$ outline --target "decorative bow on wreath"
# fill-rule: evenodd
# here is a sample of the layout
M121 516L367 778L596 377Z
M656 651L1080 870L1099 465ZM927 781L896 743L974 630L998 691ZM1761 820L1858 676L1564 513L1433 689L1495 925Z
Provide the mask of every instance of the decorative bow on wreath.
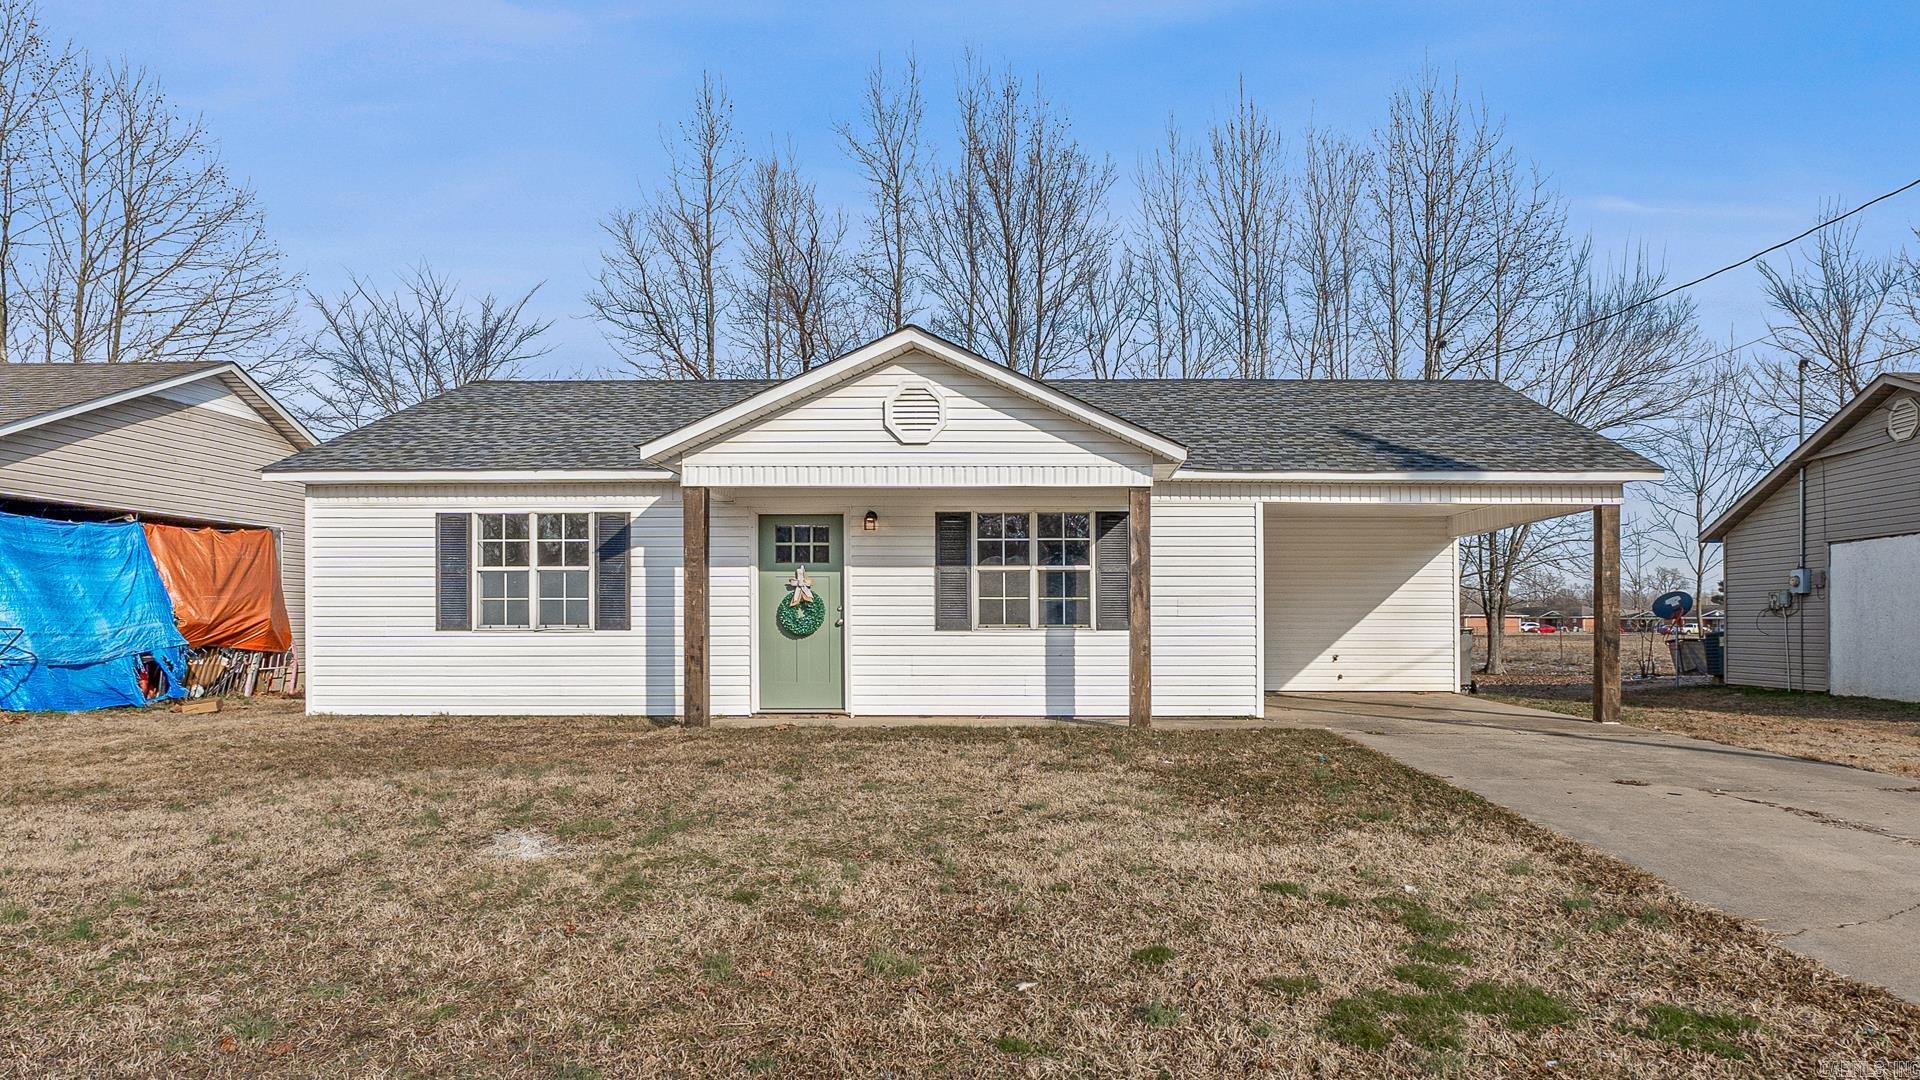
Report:
M782 630L795 637L806 637L817 631L824 622L826 605L815 593L805 569L802 565L786 583L789 594L777 607L777 620Z

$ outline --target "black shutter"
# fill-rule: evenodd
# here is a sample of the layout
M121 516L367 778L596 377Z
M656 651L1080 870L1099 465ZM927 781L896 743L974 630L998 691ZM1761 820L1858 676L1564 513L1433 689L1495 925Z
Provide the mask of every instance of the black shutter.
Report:
M600 513L595 516L596 565L595 592L596 611L594 625L597 630L630 630L630 583L629 562L630 540L630 515L624 512L614 513Z
M463 513L444 513L436 515L436 630L471 630L471 515Z
M967 513L936 513L935 576L935 629L943 631L965 631L971 629L969 552L970 542L970 519Z
M1124 512L1100 512L1095 516L1095 570L1096 628L1103 630L1120 630L1129 628L1130 610L1129 585L1130 563L1128 513Z

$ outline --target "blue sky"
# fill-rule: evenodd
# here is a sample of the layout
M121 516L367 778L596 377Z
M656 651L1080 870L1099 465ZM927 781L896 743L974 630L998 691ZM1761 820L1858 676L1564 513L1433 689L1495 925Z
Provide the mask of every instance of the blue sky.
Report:
M969 4L543 3L500 0L345 0L291 4L238 0L140 4L99 0L49 0L49 29L99 53L121 55L156 72L180 106L204 113L232 169L261 191L274 235L314 287L330 290L351 270L382 280L423 257L475 289L517 291L544 280L539 312L556 320L550 373L602 373L618 361L582 311L599 249L598 219L660 173L660 129L679 117L703 67L724 75L751 149L789 142L828 198L858 196L830 125L850 115L864 70L875 56L917 51L928 83L931 126L944 134L953 72L966 46L1042 79L1088 145L1112 155L1126 173L1172 112L1197 129L1222 107L1239 76L1291 133L1310 119L1359 134L1373 126L1390 88L1427 62L1456 71L1506 119L1513 144L1550 174L1604 251L1643 241L1684 279L1803 229L1825 199L1856 203L1920 175L1920 4L1271 4L1162 0L975 0ZM1695 290L1708 333L1753 336L1765 328L1756 274L1747 269ZM1919 190L1868 212L1863 237L1876 250L1896 245L1920 219Z

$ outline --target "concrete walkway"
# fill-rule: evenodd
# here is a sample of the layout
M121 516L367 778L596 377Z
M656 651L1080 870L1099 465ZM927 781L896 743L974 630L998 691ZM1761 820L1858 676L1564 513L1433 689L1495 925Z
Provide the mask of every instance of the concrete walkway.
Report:
M1328 728L1651 872L1695 900L1756 922L1779 934L1784 944L1849 976L1888 987L1910 1000L1920 1001L1920 781L1615 725L1601 725L1470 696L1443 694L1269 695L1268 720Z

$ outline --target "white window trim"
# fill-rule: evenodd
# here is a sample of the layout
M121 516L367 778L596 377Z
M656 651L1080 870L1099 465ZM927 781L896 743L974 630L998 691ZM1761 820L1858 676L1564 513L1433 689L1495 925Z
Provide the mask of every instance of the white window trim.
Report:
M966 511L968 519L967 562L969 574L969 615L971 632L990 633L1025 633L1054 630L1097 631L1099 626L1097 535L1098 515L1114 511L1091 508L1066 510L1006 510ZM983 514L993 516L1022 515L1028 519L1029 562L1025 565L1029 581L1029 620L1026 625L980 624L980 574L984 572L1007 572L1008 566L984 567L978 563L978 519ZM1089 519L1088 563L1046 567L1040 563L1039 515L1049 513L1086 513ZM1047 624L1041 622L1043 571L1085 571L1088 580L1087 623Z
M474 632L493 634L535 633L558 634L595 633L597 611L598 561L595 545L598 513L579 510L474 510L470 556L470 603L472 607L470 622ZM587 529L588 558L586 567L544 567L550 569L584 570L588 573L586 623L580 624L541 625L537 616L540 599L538 582L539 560L538 551L537 516L544 515L583 514L588 518ZM482 623L482 594L480 577L483 572L497 572L502 570L526 573L528 582L528 624L488 626ZM524 567L487 567L482 565L480 555L483 531L477 519L488 516L509 516L526 518L528 526L528 565Z

